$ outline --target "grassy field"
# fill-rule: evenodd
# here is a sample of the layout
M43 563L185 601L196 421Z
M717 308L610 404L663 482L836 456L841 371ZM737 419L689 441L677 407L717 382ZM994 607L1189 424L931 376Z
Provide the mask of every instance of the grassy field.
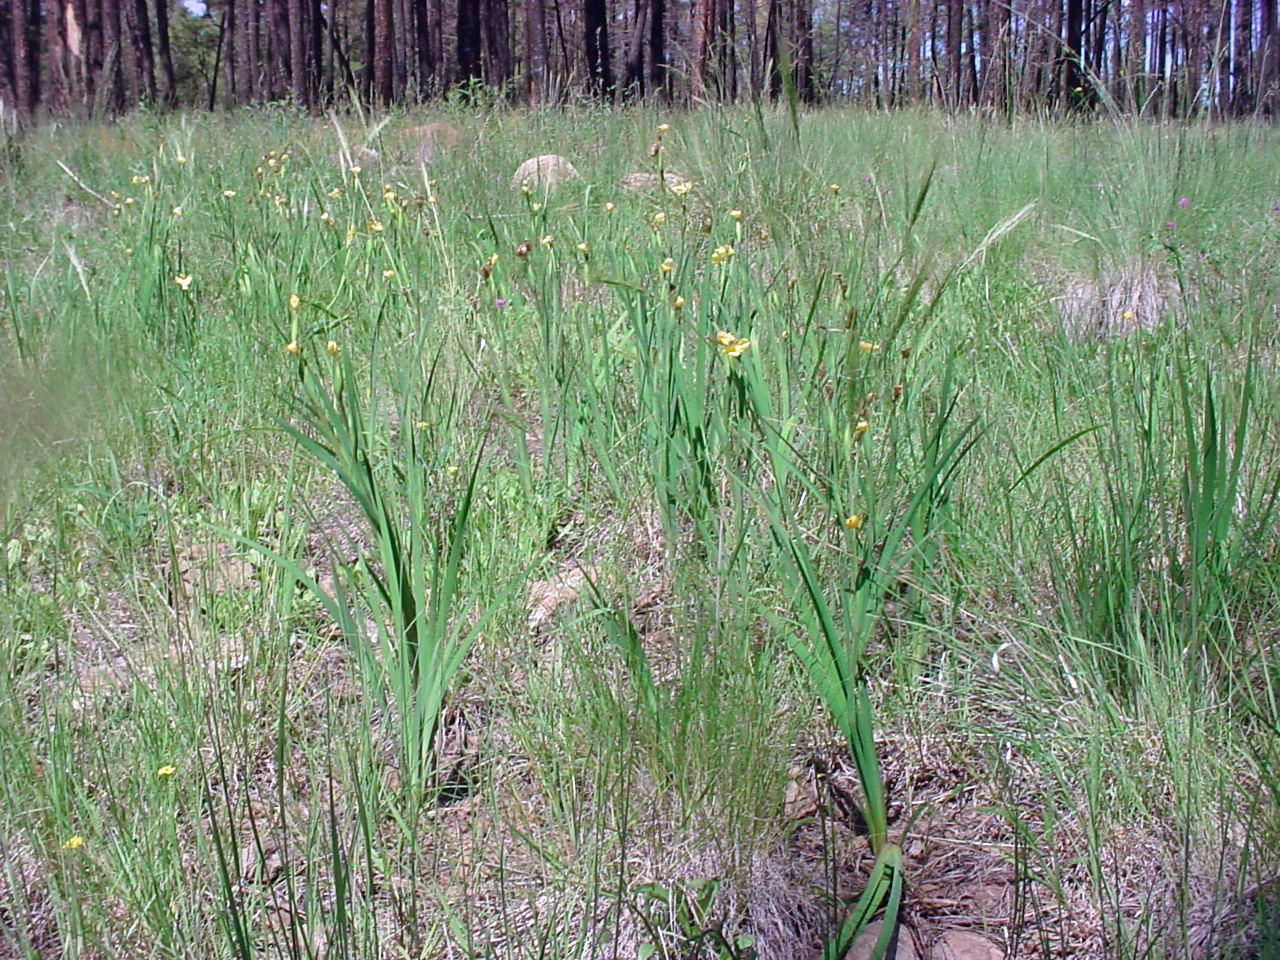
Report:
M5 149L0 194L0 957L836 959L864 921L889 917L870 938L946 958L1240 958L1280 956L1280 655L1280 517L1280 136L1269 128L979 122L922 114L695 112L465 112L328 122L268 109L234 116L138 117L119 125L44 128ZM509 183L522 159L563 153L582 175L551 190ZM456 124L462 141L422 167L408 128L433 119ZM623 175L670 173L671 187L621 188Z

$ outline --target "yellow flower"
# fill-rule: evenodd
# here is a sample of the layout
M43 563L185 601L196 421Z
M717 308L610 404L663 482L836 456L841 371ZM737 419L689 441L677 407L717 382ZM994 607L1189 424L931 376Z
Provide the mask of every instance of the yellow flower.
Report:
M673 258L667 257L660 265L660 271L663 273L670 273L674 266L674 262Z
M359 175L361 172L361 167L358 165L353 165L349 167L349 172L354 175Z
M328 211L322 211L319 218L322 222L327 223L333 222L331 216Z
M380 232L384 230L384 226L382 222L376 219L369 219L367 223L368 229L374 232Z
M861 340L858 345L860 353L868 353L876 351L880 349L880 344L864 340Z
M384 199L388 201L396 201L396 195L394 190L388 188L384 192Z
M736 221L741 219L742 215L742 211L739 209L733 209L728 212L728 214L731 218Z
M289 299L289 305L291 309L296 309L300 306L301 302L300 296L294 292Z
M336 199L342 197L342 192L340 188L336 187L330 190L327 195L331 198Z
M182 165L187 164L187 158L183 155L177 154L174 159L177 164Z
M1122 319L1127 320L1125 321L1133 320L1135 315L1132 310L1127 310L1122 313Z
M192 274L179 274L174 277L174 281L178 284L183 291L188 291L193 280Z
M488 262L491 266L496 265L499 261L500 258L498 252L490 255Z
M577 244L577 250L584 255L588 253L588 246L585 242Z
M685 297L677 295L673 301L673 308L677 311L681 310L685 304Z
M71 837L61 844L61 849L70 850L81 848L85 842L82 836L77 835Z
M172 215L180 218L184 215L182 206L179 205L172 208Z
M279 158L282 162L289 160L289 153L282 153Z
M726 262L735 255L735 251L732 245L725 244L715 248L711 256L711 262L714 264L721 264Z
M848 528L856 531L861 529L864 525L865 519L862 515L854 514L847 517L844 521L844 525Z
M734 334L724 330L720 330L715 337L716 342L723 346L728 346L735 342L736 338Z
M859 420L855 426L854 435L855 442L860 442L870 427L866 420Z
M829 191L833 194L839 194L841 189L840 184L832 182L828 184Z
M297 340L292 340L285 347L286 351L292 354L296 354L300 351L300 346Z
M177 767L170 765L166 765L161 767L156 771L156 775L162 777L166 777L174 775L177 771Z
M234 198L236 195L236 191L228 189L223 191L223 196L228 199Z
M655 213L651 221L654 227L659 227L665 223L666 219L666 215L664 211L660 211Z
M150 182L151 178L147 175L136 175L131 178L131 183L136 184L146 184Z
M693 187L693 183L687 180L682 182L671 185L669 189L673 194L680 195L684 195L690 192Z
M727 344L722 348L725 355L731 357L740 357L751 345L751 340L744 338L739 338L734 340L731 344Z
M127 207L135 203L135 199L132 197L126 197L123 202Z
M339 347L336 341L332 340L327 340L325 347L326 352L335 357L339 354Z
M554 235L546 234L540 238L540 243L545 246L551 246L555 241Z
M396 271L392 269L386 269L382 272L382 276L384 280L389 280L395 277Z
M670 131L670 125L664 122L660 124L657 128L657 133L659 137Z
M460 470L459 466L455 464L450 464L445 467L446 472L450 474L455 474Z
M604 210L607 212L612 212L615 208L615 204L612 202L606 202L604 205Z

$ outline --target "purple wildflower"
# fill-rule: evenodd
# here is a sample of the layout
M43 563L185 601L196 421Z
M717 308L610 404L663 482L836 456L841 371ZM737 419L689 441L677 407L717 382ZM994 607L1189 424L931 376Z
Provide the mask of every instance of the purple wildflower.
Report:
M499 307L505 307L509 305L510 301L506 298L497 298L495 301L495 305Z
M1164 223L1164 227L1170 229L1176 228L1177 224L1176 221L1171 220Z
M1189 202L1189 198L1184 196L1177 201L1177 206L1186 206Z

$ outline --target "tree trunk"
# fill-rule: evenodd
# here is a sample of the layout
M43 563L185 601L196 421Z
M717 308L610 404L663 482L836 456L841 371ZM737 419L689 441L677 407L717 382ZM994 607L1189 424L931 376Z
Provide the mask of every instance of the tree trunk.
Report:
M507 0L485 0L484 32L486 60L486 73L489 85L501 89L511 79L513 68Z
M665 95L668 91L668 79L665 40L666 32L666 0L648 0L649 8L649 86L651 90Z
M481 48L481 34L479 14L475 0L461 0L457 5L457 80L464 84L469 81L480 78L482 74L480 58Z
M608 18L606 0L583 0L584 45L586 58L589 89L593 95L603 98L611 95L614 86L608 33Z
M813 79L813 39L812 6L810 0L793 0L792 39L793 58L792 73L797 95L806 102L812 102L815 98Z
M546 10L544 0L524 0L524 79L526 100L531 103L539 103L546 97L547 47L546 22Z

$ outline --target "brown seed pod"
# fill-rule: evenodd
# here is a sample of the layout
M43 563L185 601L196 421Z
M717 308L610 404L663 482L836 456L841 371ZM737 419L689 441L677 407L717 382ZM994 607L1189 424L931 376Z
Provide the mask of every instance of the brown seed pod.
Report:
M527 259L533 247L533 240L526 238L519 243L515 249L516 256L523 260Z

